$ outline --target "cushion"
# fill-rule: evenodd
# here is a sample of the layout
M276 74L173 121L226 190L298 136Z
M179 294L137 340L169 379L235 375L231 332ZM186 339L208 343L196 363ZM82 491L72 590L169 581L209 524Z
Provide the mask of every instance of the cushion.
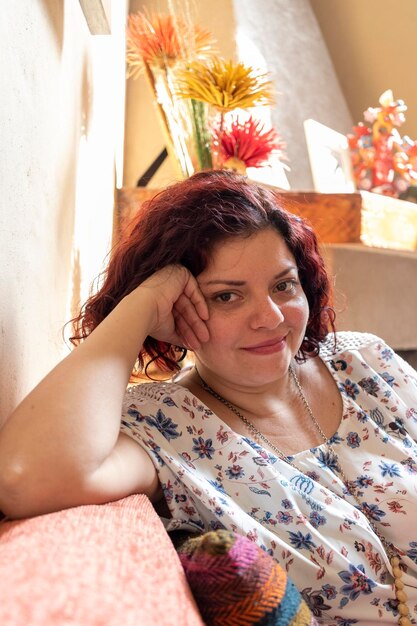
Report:
M190 591L178 557L164 528L147 497L135 495L110 504L82 506L25 520L7 521L0 524L0 624L12 626L153 626L157 624L167 626L202 626L202 621Z
M207 626L303 626L318 625L299 592L286 573L272 557L250 540L231 531L219 530L188 539L177 548L187 579L203 618Z

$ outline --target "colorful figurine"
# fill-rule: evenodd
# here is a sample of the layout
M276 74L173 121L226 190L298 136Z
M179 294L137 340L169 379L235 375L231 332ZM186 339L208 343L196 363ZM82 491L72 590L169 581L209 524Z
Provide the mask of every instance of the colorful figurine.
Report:
M374 108L370 107L364 113L365 121L373 126L368 128L363 122L353 127L353 134L348 134L348 139L354 175L358 189L370 191L396 197L405 195L409 188L417 186L417 143L406 137L401 137L397 129L405 120L405 112L408 108L402 100L394 100L392 90L386 90L379 99L380 107Z

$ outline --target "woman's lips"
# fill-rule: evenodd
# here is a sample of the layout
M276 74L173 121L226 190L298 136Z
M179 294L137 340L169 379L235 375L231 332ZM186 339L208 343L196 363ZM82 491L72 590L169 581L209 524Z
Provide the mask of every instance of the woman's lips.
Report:
M284 347L286 342L285 337L280 337L278 338L272 339L255 345L242 348L244 350L253 354L272 354L281 351Z

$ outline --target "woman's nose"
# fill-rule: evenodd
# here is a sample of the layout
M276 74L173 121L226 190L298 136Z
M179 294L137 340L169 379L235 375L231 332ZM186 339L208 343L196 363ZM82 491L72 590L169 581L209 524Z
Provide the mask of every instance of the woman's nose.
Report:
M283 322L284 316L279 305L269 296L261 300L257 300L254 304L251 320L251 326L254 328L266 328L273 329Z

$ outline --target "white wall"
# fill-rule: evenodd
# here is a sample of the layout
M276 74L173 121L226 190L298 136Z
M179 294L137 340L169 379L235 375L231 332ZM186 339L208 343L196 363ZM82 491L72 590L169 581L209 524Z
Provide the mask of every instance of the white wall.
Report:
M111 240L113 206L115 137L120 124L116 124L116 114L120 115L120 85L120 63L114 35L91 37L79 2L74 0L32 0L28 2L6 0L0 6L0 33L2 52L0 59L0 121L2 153L0 160L0 325L0 423L21 399L66 352L60 331L76 304L85 297L88 285L101 268ZM114 14L113 32L123 32L124 19Z

